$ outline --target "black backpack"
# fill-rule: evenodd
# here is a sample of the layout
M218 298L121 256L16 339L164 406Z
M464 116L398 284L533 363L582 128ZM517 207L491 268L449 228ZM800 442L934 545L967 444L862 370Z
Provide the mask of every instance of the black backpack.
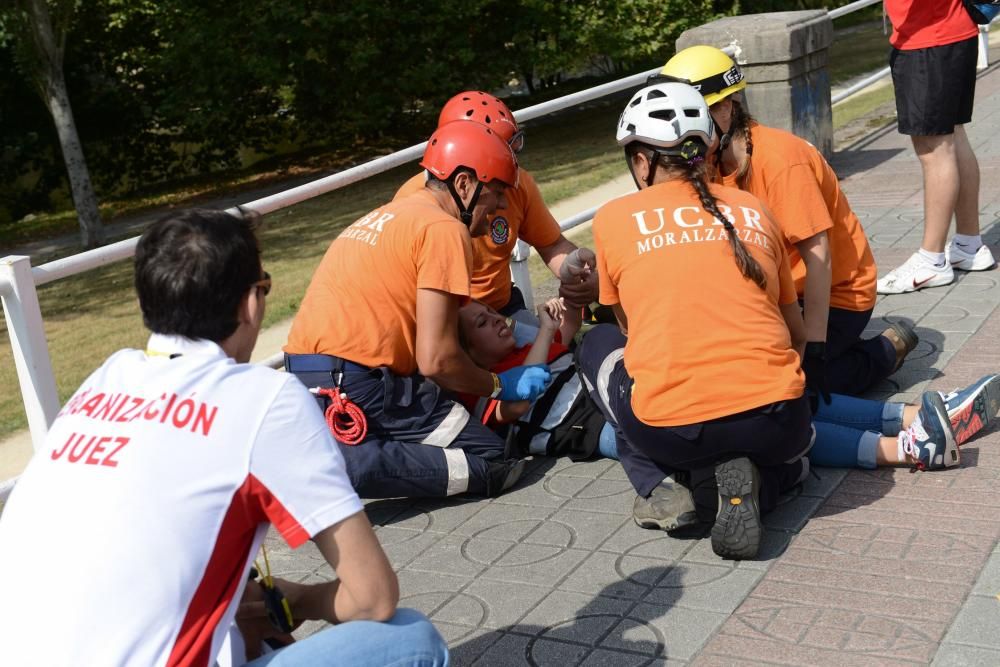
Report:
M567 351L549 364L553 379L546 391L532 404L532 409L517 422L510 426L509 438L522 455L569 456L571 460L578 461L591 458L597 449L601 431L607 421L589 396L577 372L573 352Z

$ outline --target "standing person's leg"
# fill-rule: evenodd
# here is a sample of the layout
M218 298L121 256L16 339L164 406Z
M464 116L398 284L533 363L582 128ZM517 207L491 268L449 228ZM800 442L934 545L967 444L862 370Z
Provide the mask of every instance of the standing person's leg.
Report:
M980 170L978 162L963 125L955 126L955 143L960 179L960 188L955 212L956 222L956 233L946 250L947 258L954 270L977 271L992 269L996 262L989 248L983 244L980 233L979 202Z
M952 218L958 201L960 186L960 179L954 132L953 133L928 136L912 136L911 139L922 168L924 193L924 232L920 248L930 253L944 253Z
M877 282L877 292L885 294L904 293L924 288L950 284L954 279L952 265L944 253L952 216L962 207L962 228L974 229L978 240L978 222L973 226L973 214L977 217L978 199L978 167L964 137L956 135L956 127L970 122L975 88L976 37L958 43L906 51L892 50L890 62L895 90L899 132L910 136L922 168L924 192L924 233L920 250ZM965 258L957 253L951 260L961 264Z
M912 328L902 323L893 323L884 332L872 338L862 340L861 335L870 320L872 311L854 311L832 307L829 311L826 347L827 354L826 378L828 391L836 393L851 395L861 394L875 384L898 370L905 358L917 346L918 338Z
M963 125L959 124L955 126L953 137L956 164L958 169L959 181L959 189L955 208L956 228L956 233L968 236L980 236L979 206L980 172L978 161Z
M353 621L330 627L268 655L263 656L247 664L247 667L307 667L333 665L349 665L353 667L381 667L387 665L402 667L447 667L449 661L447 645L431 622L420 613L411 609L399 608L393 618L385 622Z

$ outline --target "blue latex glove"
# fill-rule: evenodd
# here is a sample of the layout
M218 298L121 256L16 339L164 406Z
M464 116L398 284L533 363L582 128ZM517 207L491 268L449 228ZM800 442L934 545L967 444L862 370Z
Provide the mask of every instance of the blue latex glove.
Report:
M498 398L502 401L534 400L543 392L550 379L550 372L548 366L543 364L538 365L518 366L498 374L502 387Z

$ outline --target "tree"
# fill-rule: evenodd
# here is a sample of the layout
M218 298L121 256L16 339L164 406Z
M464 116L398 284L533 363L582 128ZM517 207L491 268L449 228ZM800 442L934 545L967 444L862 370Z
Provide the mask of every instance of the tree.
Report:
M84 248L92 248L101 244L105 238L96 196L87 167L68 95L63 66L66 36L76 5L75 0L15 0L15 8L7 17L6 25L9 35L14 39L20 65L47 108L55 125L81 230L81 240Z

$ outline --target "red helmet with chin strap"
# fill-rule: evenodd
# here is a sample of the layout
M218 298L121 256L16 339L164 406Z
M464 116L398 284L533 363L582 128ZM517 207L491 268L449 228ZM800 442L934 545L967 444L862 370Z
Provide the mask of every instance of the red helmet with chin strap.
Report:
M490 94L480 91L465 91L454 96L445 104L440 113L438 121L438 128L457 120L471 120L488 127L498 134L503 141L510 144L512 139L519 133L518 125L511 111L504 102Z
M436 178L445 182L458 210L463 223L471 225L473 212L485 184L498 181L509 187L516 187L518 182L518 164L513 150L491 128L472 122L456 121L439 127L429 139L420 165ZM472 171L478 182L472 197L466 206L454 186L454 177L462 167Z
M498 180L510 187L516 187L518 180L518 166L516 157L511 149L495 131L477 123L453 122L439 127L429 139L420 165L441 181L450 181L457 168L464 167L473 171L477 179L483 183Z

